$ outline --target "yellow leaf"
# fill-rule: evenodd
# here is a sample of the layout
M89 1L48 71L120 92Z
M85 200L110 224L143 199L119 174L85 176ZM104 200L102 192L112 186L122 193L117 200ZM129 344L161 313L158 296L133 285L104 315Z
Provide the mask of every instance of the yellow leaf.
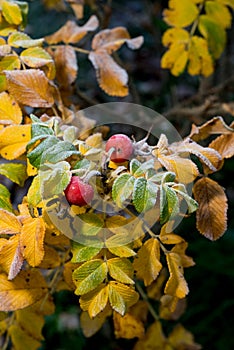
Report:
M65 25L63 26L57 31L51 35L46 37L45 40L50 44L56 44L60 42L63 42L67 44L72 43L76 43L80 41L89 31L95 31L98 26L98 20L96 16L91 16L89 20L83 26L79 26L73 21L67 21Z
M123 283L128 284L134 284L133 277L133 268L131 263L128 259L122 258L112 258L107 261L108 271L111 277L116 280Z
M171 251L175 253L179 254L182 266L186 268L189 267L194 266L195 264L194 260L190 257L185 254L185 252L188 246L188 243L186 241L182 241L174 246Z
M14 279L21 269L24 260L23 257L20 247L19 242L19 234L18 234L8 239L10 240L6 240L5 244L0 248L0 269L8 274L8 279L10 280Z
M147 294L151 299L159 301L162 296L163 292L163 287L168 277L168 273L165 267L160 271L159 275L155 281L151 283L151 285L147 287Z
M78 71L78 66L77 62L76 53L73 47L69 45L61 45L55 49L53 53L53 56L55 63L57 73L56 77L60 85L60 86L64 86L67 87L73 83L76 79Z
M193 75L197 75L201 74L205 76L208 76L212 74L214 70L214 65L212 57L209 52L208 47L207 41L204 39L195 35L191 38L189 49L189 55L188 60L189 58L188 70L189 74Z
M9 70L20 69L21 65L21 63L18 57L19 56L13 55L9 55L2 57L2 58L0 62L0 71L3 72L5 70ZM1 46L0 49L0 53L1 52L3 48Z
M10 46L18 48L18 47L27 48L31 47L40 46L43 44L44 40L43 38L37 39L33 39L25 33L21 32L13 32L8 38L8 43Z
M92 63L96 71L97 79L100 86L105 92L111 96L118 96L122 97L128 95L128 89L127 85L128 81L128 76L125 70L118 65L108 53L104 50L98 50L89 54L89 59Z
M108 301L109 286L105 284L101 284L94 290L88 293L81 296L80 299L80 305L83 311L88 311L88 313L90 318L94 318L95 317L101 312L105 309Z
M169 343L172 345L173 349L184 349L199 350L203 348L198 344L194 342L194 339L193 334L186 330L182 325L178 324L179 325L176 325L170 334L168 338Z
M27 159L27 172L28 176L33 176L37 175L37 168L31 165L31 162L30 164L28 157Z
M85 337L90 337L94 335L95 333L99 331L105 322L107 318L107 317L111 316L112 312L111 308L108 305L104 310L95 317L91 319L88 313L89 312L82 312L80 318L80 324Z
M101 148L102 146L103 141L102 136L102 134L100 133L94 133L94 134L89 136L86 140L87 141L85 141L88 146L96 148Z
M11 325L9 328L9 334L11 338L15 350L38 350L38 349L41 345L41 343L40 342L29 335L20 327L16 325Z
M76 286L75 294L80 295L86 294L87 293L94 289L103 282L107 275L107 263L100 259L93 259L93 260L85 262L73 272L73 279Z
M40 273L36 270L32 271L22 271L15 277L13 281L9 281L6 274L2 273L0 275L0 286L1 284L0 293L0 311L12 311L24 308L34 303L43 297L47 292L47 285L44 279Z
M144 335L145 330L142 322L129 313L128 313L123 316L116 312L114 312L113 315L114 328L115 336L116 338L120 338L131 339L136 337L141 339Z
M54 313L55 311L55 305L53 299L51 295L46 294L39 300L30 306L30 310L35 313L38 313L44 316L50 315Z
M39 268L46 269L52 269L57 267L60 266L61 262L61 259L59 253L53 248L46 245L44 247L44 255L43 259L39 265Z
M49 72L47 73L47 77L50 79L54 79L55 75L55 68L53 60L49 53L42 48L40 47L31 47L21 52L20 57L23 62L28 66L32 68L39 68L45 66L47 66Z
M165 224L161 229L159 239L160 237L160 241L164 244L177 244L182 242L185 240L182 237L173 233L168 233L166 229L167 228L167 224Z
M164 292L169 295L176 296L179 298L184 298L188 293L189 292L186 280L184 279L183 270L180 257L177 253L171 252L167 254L166 253L166 257L170 276L166 284Z
M162 41L163 45L167 47L174 43L181 44L183 44L185 47L188 43L190 38L189 37L189 33L185 29L179 28L168 28L170 29L166 30L162 37Z
M228 134L222 135L213 140L209 145L209 147L214 149L219 152L219 153L222 157L223 158L227 159L233 157L234 155L234 132Z
M32 107L43 107L48 108L54 105L54 101L53 92L53 88L43 71L36 69L29 69L25 70L5 71L9 93L19 102L25 105Z
M44 245L45 225L44 221L41 217L33 218L29 217L31 218L27 218L23 221L23 225L21 233L20 241L24 258L26 259L30 266L35 267L39 265L42 261L44 256Z
M6 127L4 129L0 130L0 153L3 158L10 160L18 158L21 155L26 152L26 146L29 141L31 138L31 125L14 125Z
M22 112L17 102L6 92L2 92L1 94L0 92L0 124L6 124L4 125L11 124L20 124L22 120Z
M203 177L196 182L193 189L194 196L199 205L199 207L196 213L196 224L199 231L207 238L213 241L216 240L222 236L226 230L227 224L227 199L225 193L223 189L218 183L211 179L207 177Z
M192 0L170 0L169 3L169 9L165 9L163 13L164 19L168 24L177 27L186 27L190 25L197 17L199 13L197 6L194 4Z
M137 292L131 287L127 286L123 284L112 281L110 281L109 284L109 301L111 305L111 306L114 310L122 315L124 315L128 308L135 304L138 300L139 296Z
M20 310L15 311L16 320L19 326L29 335L35 339L39 341L43 340L44 338L42 335L42 329L44 325L44 318L42 314L41 314L37 311L32 311L34 310L30 308L32 307L27 307L27 308Z
M2 4L2 13L6 20L9 24L19 25L22 21L23 20L20 8L17 4L9 1L3 0L1 6Z
M170 46L170 47L168 51L162 56L161 63L161 67L170 69L172 74L176 76L180 75L184 70L186 66L188 59L188 53L185 49L185 45L183 44L175 43Z
M3 234L12 234L19 233L21 230L21 224L17 217L13 214L3 209L0 209L0 233Z
M166 348L167 342L167 341L163 333L161 323L158 321L156 321L152 324L151 324L146 333L144 337L137 342L134 347L133 350L172 350L172 348Z
M133 265L136 272L136 275L138 278L143 280L145 285L147 286L151 284L157 277L162 267L162 265L160 261L160 245L158 240L153 238L148 239L139 250Z
M74 263L73 263L70 261L64 264L63 273L63 278L64 280L71 290L75 290L75 285L73 281L72 275L76 268L77 268L82 264Z

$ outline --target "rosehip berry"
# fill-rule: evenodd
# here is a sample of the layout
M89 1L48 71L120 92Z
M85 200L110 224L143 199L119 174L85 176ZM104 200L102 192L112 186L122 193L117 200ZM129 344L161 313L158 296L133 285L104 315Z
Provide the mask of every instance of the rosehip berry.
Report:
M77 176L72 176L71 180L64 192L66 197L66 198L70 204L72 204L80 206L84 206L89 203L90 203L93 198L94 194L94 192L93 188L90 184L83 182L81 178Z
M109 138L106 144L105 150L108 152L112 147L115 150L111 153L110 157L111 161L112 161L116 163L121 163L126 161L129 160L134 151L133 144L130 138L127 136L123 134L115 134Z

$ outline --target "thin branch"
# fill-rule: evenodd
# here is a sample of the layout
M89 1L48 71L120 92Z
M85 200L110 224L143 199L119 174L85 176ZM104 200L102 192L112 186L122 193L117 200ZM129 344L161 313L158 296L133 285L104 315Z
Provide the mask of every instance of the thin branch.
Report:
M147 304L149 310L154 319L157 321L159 320L159 317L155 310L149 301L148 298L147 294L146 294L138 282L136 282L136 287L142 298Z

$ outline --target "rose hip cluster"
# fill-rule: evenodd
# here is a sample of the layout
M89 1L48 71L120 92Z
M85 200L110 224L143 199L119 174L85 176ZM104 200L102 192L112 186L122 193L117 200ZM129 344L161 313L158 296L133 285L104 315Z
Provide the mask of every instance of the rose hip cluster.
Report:
M80 206L84 206L88 204L92 201L94 194L94 190L92 186L82 178L78 176L72 176L71 180L64 192L67 200L71 204ZM123 134L116 134L111 136L106 143L105 150L106 152L110 152L110 161L117 163L122 163L130 159L134 152L134 148L132 140L127 136Z

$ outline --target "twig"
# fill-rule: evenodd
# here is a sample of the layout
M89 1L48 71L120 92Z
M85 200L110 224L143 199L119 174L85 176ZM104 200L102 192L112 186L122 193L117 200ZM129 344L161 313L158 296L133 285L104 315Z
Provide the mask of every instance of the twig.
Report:
M138 282L136 282L136 287L142 298L147 304L149 310L154 319L157 321L159 320L159 316L158 315L149 301L148 298L147 294L146 294Z

